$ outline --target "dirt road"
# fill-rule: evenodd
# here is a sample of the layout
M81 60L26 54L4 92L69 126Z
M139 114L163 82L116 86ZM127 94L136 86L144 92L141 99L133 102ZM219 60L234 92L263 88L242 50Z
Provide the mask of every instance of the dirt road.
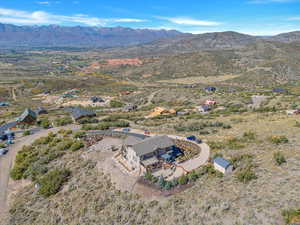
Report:
M20 138L16 140L16 143L10 146L9 151L5 156L1 156L0 159L0 225L4 225L4 219L7 218L8 213L8 209L7 200L8 192L9 174L15 159L17 152L25 145L29 145L31 144L37 139L44 136L47 136L49 132L56 132L62 128L75 130L79 128L79 126L75 125L68 125L70 126L60 127L54 128L46 130L42 130L32 135Z

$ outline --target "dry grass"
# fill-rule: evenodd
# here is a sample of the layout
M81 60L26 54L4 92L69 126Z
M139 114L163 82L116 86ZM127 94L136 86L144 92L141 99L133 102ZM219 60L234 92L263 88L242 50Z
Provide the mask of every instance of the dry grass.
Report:
M187 84L185 85L198 83L207 84L211 84L219 82L221 82L233 79L239 77L239 75L224 75L222 76L208 76L206 77L202 76L192 77L182 78L167 80L161 80L157 82L164 83L183 84Z

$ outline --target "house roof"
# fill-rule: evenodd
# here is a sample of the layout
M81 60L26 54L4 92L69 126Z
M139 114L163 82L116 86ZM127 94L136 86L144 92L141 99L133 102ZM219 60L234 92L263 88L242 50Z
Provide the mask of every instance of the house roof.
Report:
M199 107L198 105L198 110L208 111L212 109L211 108L209 105L200 105Z
M135 136L131 136L131 135L127 137L126 137L124 141L124 145L128 146L132 146L139 143L145 139L145 138Z
M215 163L222 167L226 169L227 168L231 165L231 163L223 158L222 157L218 157L214 159L214 163Z
M25 110L18 119L19 122L22 121L29 116L35 119L37 118L37 116L35 112L28 108L26 109Z
M2 134L3 136L6 130L7 132L7 130L12 128L16 126L17 124L17 122L15 121L11 121L13 122L9 122L1 126L0 127L0 137Z
M205 90L210 91L215 91L216 89L216 87L210 86L209 86L205 88Z
M136 152L137 156L141 156L146 154L151 153L157 150L158 149L162 149L174 146L174 140L167 136L152 136L154 137L147 138L144 140L132 146L133 150Z
M71 113L72 117L76 120L81 118L83 117L87 117L96 116L96 113L93 111L78 107L69 107L71 108L66 108L65 111Z
M41 107L38 107L35 111L35 113L39 115L40 114L47 113L47 110Z
M288 90L281 88L275 88L274 87L273 92L282 93L288 92L286 91Z
M104 100L100 97L98 97L94 96L90 98L92 100L90 101L97 102L104 102Z

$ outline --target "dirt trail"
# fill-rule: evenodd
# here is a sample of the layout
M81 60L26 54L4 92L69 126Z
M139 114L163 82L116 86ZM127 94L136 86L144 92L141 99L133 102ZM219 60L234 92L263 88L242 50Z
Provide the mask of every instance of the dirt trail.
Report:
M147 98L147 103L144 104L139 106L138 108L141 108L152 104L152 101L155 96L159 91L154 91L156 92L152 92Z
M78 125L69 125L71 126L59 127L41 131L32 135L20 138L16 140L16 143L10 146L9 151L5 156L1 156L0 159L0 225L5 225L5 217L7 220L8 214L8 209L7 198L9 190L8 189L9 178L9 174L14 162L17 153L24 145L28 145L32 144L35 140L41 137L46 136L51 132L56 132L62 128L66 129L70 129L74 130L78 129Z
M12 88L12 97L15 102L17 99L15 92L15 88Z

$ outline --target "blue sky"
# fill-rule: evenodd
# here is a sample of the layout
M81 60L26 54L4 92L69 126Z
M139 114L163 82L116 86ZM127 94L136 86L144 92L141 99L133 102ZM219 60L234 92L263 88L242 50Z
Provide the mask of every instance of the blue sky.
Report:
M52 24L68 26L80 25L83 26L104 26L109 27L120 26L136 28L167 29L175 29L183 32L200 33L230 30L245 33L257 35L272 35L285 32L300 30L300 0L155 0L78 0L0 0L0 23L6 23L20 25L45 25Z

